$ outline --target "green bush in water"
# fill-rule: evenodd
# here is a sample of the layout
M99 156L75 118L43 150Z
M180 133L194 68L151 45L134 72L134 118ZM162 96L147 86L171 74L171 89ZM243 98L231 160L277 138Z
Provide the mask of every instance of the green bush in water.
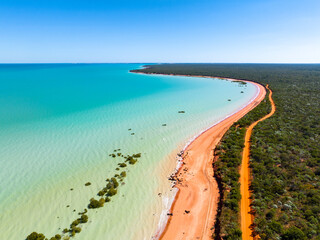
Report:
M102 197L99 201L93 198L91 199L90 200L90 204L89 202L88 208L98 208L103 207L105 201Z
M123 168L127 166L127 164L123 163L119 163L118 165Z
M120 173L121 178L122 177L126 177L126 172L124 171Z
M106 190L102 189L104 190L100 190L97 195L100 196L104 196L102 195L106 194Z
M114 188L116 188L120 185L119 184L116 178L114 177L112 177L111 180L112 183Z
M137 153L139 154L133 154L132 157L136 158L140 158L141 157L141 153Z
M73 227L72 230L72 232L79 233L81 232L81 228L79 227Z
M79 219L81 223L87 223L88 221L88 216L85 214L81 215L81 217Z
M129 161L129 164L133 165L138 161L135 159L131 158L127 161Z
M113 188L109 189L109 190L107 194L107 196L113 196L117 194L117 189Z
M56 234L55 236L50 238L50 240L60 240L61 239L61 235L60 234Z
M76 219L78 220L74 220L71 224L70 227L72 228L78 225L79 223L80 225L80 219Z
M44 240L45 238L45 236L41 233L34 232L29 235L28 236L26 239L27 240Z

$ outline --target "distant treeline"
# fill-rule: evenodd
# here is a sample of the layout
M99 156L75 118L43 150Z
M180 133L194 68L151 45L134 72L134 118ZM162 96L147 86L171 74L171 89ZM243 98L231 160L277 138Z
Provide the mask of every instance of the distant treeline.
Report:
M275 114L270 118L258 124L253 130L250 161L251 172L253 177L251 186L252 194L252 204L254 219L253 234L259 234L261 239L320 239L320 118L320 65L288 64L162 64L158 65L152 65L138 72L186 75L197 75L232 78L255 81L264 85L268 84L273 91L273 96L277 109ZM241 160L241 151L244 141L243 127L248 126L256 117L264 114L269 108L266 100L237 123L229 130L216 150L220 158L215 164L215 170L220 179L223 196L217 221L219 227L216 238L231 239L241 239L241 232L239 226L239 204L239 184L235 179L239 179L239 167Z

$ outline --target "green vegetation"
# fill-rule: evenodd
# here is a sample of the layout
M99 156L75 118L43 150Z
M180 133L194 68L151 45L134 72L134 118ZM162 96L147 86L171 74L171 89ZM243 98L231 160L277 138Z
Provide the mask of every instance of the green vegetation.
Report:
M122 178L126 177L126 172L124 171L120 173L120 175Z
M82 215L81 216L79 220L80 220L80 223L87 223L88 221L88 216L84 214Z
M30 234L26 239L27 240L42 240L46 239L44 235L42 233L38 233L34 232Z
M141 157L141 153L137 153L139 154L133 154L132 157L135 158L140 158Z
M49 239L52 240L60 240L61 239L61 235L59 234L57 234L53 237Z
M107 196L109 197L113 196L117 194L117 190L118 189L113 188L109 189L109 191L107 192Z
M97 200L93 198L89 200L91 201L90 202L88 206L89 209L99 208L104 206L105 200L102 198L99 199L101 200Z
M106 179L107 183L102 189L98 191L97 195L102 197L98 200L91 198L88 205L88 209L95 209L103 207L105 203L111 202L111 197L115 196L118 192L117 187L118 189L119 185L118 179L122 183L126 175L126 171L123 171L119 174L115 174L114 177L108 178ZM64 234L68 234L63 237L63 239L70 239L70 237L74 237L76 234L81 232L81 227L77 226L80 224L84 224L88 222L88 216L85 214L89 211L85 208L84 211L79 213L80 217L75 220L70 224L70 229L66 228L61 232ZM137 162L137 158L141 158L141 153L126 156L126 157L122 156L120 152L120 156L131 164L135 164ZM39 233L33 232L25 240L48 240L43 234ZM55 236L50 238L50 240L60 240L62 235L56 234ZM123 168L128 166L124 163L119 163L118 165ZM86 186L92 185L88 181L85 185ZM111 157L117 157L113 154L110 154ZM113 151L116 152L121 150L119 149ZM119 156L119 153L116 154Z
M122 168L126 167L128 165L125 163L119 163L118 166Z
M320 65L314 65L258 64L164 64L162 65L153 65L146 69L136 70L140 72L169 74L192 75L200 75L248 80L270 85L273 92L273 98L277 107L276 113L270 118L258 124L253 130L251 148L250 165L253 178L251 186L254 221L253 231L263 239L320 239L320 186L319 182L320 168L320 152L319 148L320 136L320 107ZM220 159L215 163L216 171L220 174L221 188L223 192L218 219L219 229L216 228L217 239L242 239L239 230L239 213L234 203L238 200L238 186L234 180L238 175L233 176L232 172L238 174L237 168L240 151L244 141L241 129L256 119L252 114L258 117L270 110L268 104L264 107L260 103L259 110L255 110L249 113L246 118L240 120L238 128L234 125L223 138L220 147L216 149ZM224 147L228 152L224 152Z
M221 195L218 217L215 226L215 234L216 238L223 235L223 239L237 239L241 238L239 203L241 199L239 177L240 177L239 170L242 159L242 152L244 145L244 140L246 129L252 122L256 121L267 114L271 109L269 101L267 98L262 101L262 103L237 122L229 129L215 149L214 152L216 160L213 164L215 172L215 177L218 183Z

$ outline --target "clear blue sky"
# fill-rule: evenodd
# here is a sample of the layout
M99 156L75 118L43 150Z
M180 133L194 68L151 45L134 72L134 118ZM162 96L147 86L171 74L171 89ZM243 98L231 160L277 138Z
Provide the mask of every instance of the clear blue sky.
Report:
M320 0L89 0L0 0L0 62L4 63L25 62L257 62L320 63Z

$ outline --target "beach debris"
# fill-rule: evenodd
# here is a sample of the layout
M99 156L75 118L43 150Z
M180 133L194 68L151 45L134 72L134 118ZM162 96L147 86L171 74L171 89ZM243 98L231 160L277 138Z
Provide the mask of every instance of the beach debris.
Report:
M167 124L162 124L162 126L167 126Z
M185 111L178 111L178 113L185 113Z
M129 128L128 131L131 131L133 129Z
M167 213L168 216L173 216L173 213Z
M178 157L182 157L182 156L184 153L184 151L180 151L177 155Z
M131 135L134 135L136 133L131 133Z
M162 194L163 193L158 193L159 198Z
M185 209L185 213L188 214L191 212L187 210L186 211Z
M87 182L86 184L85 182L85 186L90 186L91 184L91 182Z

